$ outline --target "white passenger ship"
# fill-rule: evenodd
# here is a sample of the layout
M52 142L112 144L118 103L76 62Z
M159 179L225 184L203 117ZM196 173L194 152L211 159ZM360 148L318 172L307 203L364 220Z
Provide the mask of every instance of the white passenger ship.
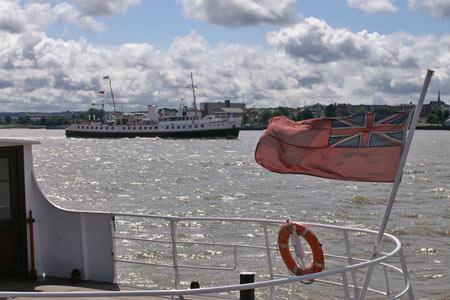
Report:
M191 72L191 77L193 97L193 107L188 107L181 103L175 115L167 115L159 114L156 105L148 105L147 114L143 113L120 113L116 112L114 98L111 85L111 81L107 75L104 79L110 80L111 94L112 100L114 107L114 113L110 120L86 121L78 121L66 127L65 131L67 137L108 138L160 137L165 138L238 138L239 133L242 121L242 110L234 108L224 108L217 114L203 118L200 117L200 113L197 109L195 90L195 86Z
M110 138L156 137L165 138L238 138L242 117L236 109L223 109L223 113L215 116L208 116L202 119L199 117L199 113L194 107L180 106L175 116L158 114L156 105L149 105L147 113L138 113L132 114L128 113L120 114L116 114L113 120L76 122L66 127L66 137L73 137Z

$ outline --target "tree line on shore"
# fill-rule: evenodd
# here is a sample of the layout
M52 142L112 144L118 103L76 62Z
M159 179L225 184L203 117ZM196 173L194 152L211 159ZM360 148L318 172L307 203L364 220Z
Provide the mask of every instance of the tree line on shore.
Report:
M262 110L259 120L255 120L249 117L245 122L250 124L254 124L258 123L261 125L267 125L270 119L277 116L285 116L289 118L294 121L300 121L314 118L313 112L307 108L298 111L296 114L292 115L287 107L278 107L274 110L268 109ZM438 125L444 125L446 120L448 120L450 115L450 111L447 110L443 111L436 109L428 112L425 119L425 123L429 124ZM325 106L325 112L324 110L325 117L337 117L339 116L336 111L336 106L332 104ZM394 113L398 111L395 108L391 107L389 108L384 108L376 109L374 113L384 114L385 113ZM361 114L365 113L364 111L360 111Z
M76 120L102 120L106 113L103 109L90 108L87 112L74 113L61 115L50 115L38 117L33 116L33 114L26 114L20 115L13 123L13 117L6 115L2 118L0 118L0 125L6 125L15 124L27 126L31 125L36 126L45 126L49 127L54 126L61 126L68 125L72 122Z

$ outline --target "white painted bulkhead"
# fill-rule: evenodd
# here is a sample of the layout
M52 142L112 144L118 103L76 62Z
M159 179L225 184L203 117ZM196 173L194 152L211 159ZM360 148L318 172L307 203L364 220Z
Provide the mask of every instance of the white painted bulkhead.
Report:
M23 146L26 215L28 219L31 210L34 221L34 252L35 266L38 277L44 273L48 276L55 276L63 278L71 278L73 269L80 270L80 279L108 282L115 282L114 251L111 217L109 213L71 211L60 208L51 202L43 193L39 186L33 171L32 145L40 143L33 141L11 140L0 139L0 147L15 146ZM31 264L30 226L27 225L28 268L31 269Z

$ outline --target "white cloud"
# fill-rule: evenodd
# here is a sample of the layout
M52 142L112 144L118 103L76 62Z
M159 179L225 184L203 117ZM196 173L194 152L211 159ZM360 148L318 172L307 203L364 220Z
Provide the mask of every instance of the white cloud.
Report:
M359 9L367 13L372 14L370 13L391 12L395 12L399 9L393 4L397 1L395 0L347 0L348 5L351 7Z
M136 4L140 2L140 0L107 0L109 1L103 0L75 0L82 8L83 12L89 15L94 16L112 16L121 13L125 12L128 7Z
M321 55L328 58L318 63L305 53L290 53L234 44L222 44L212 48L202 36L194 32L182 37L175 38L169 50L161 51L148 44L125 44L116 48L109 48L87 44L87 40L71 41L54 40L41 32L21 34L3 33L0 37L2 41L0 61L0 100L3 111L44 111L87 110L92 102L102 100L96 92L100 90L108 90L107 82L101 79L106 75L111 76L115 96L119 109L133 110L144 109L147 104L155 103L162 107L176 107L182 97L188 104L192 98L191 90L184 88L190 81L189 73L193 71L199 101L221 101L228 99L241 102L243 93L249 107L274 107L279 105L297 107L318 102L325 103L341 102L350 103L403 103L416 100L426 68L435 68L437 72L434 80L444 86L450 86L450 71L443 67L450 63L450 55L441 49L450 47L450 35L437 40L432 37L417 37L402 33L390 36L345 32L344 37L368 52L356 59L338 51L328 55L331 47L325 44L317 48L324 49ZM330 38L324 41L332 44L334 40ZM324 26L325 30L337 30ZM445 95L445 87L440 90ZM338 49L341 43L336 43Z
M294 57L300 57L308 61L318 63L326 63L333 61L347 59L357 60L366 59L371 56L372 49L371 47L372 39L377 38L375 34L369 34L366 32L355 34L346 29L332 29L325 21L310 17L294 26L286 27L276 32L270 32L267 39L270 44L276 48L284 51L288 54Z
M426 61L426 55L423 51L424 46L421 42L425 40L430 41L430 45L435 45L436 41L431 41L422 37L416 37L402 32L398 32L391 35L381 35L377 33L370 33L365 30L357 33L352 32L347 29L335 29L328 25L325 21L314 18L308 18L293 26L283 28L278 31L269 32L267 36L268 43L278 50L294 58L303 60L308 63L331 64L339 63L340 64L355 63L367 66L389 68L418 69L421 65L421 63ZM419 44L422 52L417 52ZM433 57L428 57L430 61L434 61Z
M225 1L217 0L177 0L183 5L185 16L202 20L215 25L231 27L266 25L283 25L291 23L294 21L295 4L297 0L281 0L277 1L267 0L249 0L245 1L235 0L229 0Z
M275 49L266 49L238 44L220 44L212 47L202 35L196 32L174 38L168 50L163 50L146 43L126 44L116 47L106 47L90 44L84 39L65 41L48 37L43 31L48 26L57 22L78 23L77 19L89 17L67 3L59 3L53 6L47 3L35 2L22 6L17 1L8 1L3 9L18 14L17 24L6 26L7 15L0 11L0 101L3 111L44 111L87 110L92 102L102 100L96 92L110 88L102 78L105 74L111 76L115 97L119 107L128 110L144 110L147 104L155 103L162 107L177 106L182 97L189 103L192 98L191 90L184 88L190 81L190 72L194 73L199 101L221 101L228 99L241 103L243 93L249 107L301 106L318 102L325 103L343 102L350 103L404 103L416 99L426 69L435 69L436 73L433 81L440 86L443 98L450 93L450 72L447 67L450 63L450 35L445 35L438 40L432 36L415 36L400 32L389 35L382 35L365 31L354 33L347 29L332 28L323 20L308 18L299 23L270 33L266 39ZM87 27L97 28L101 25L94 23ZM85 19L82 24L90 24Z
M450 1L446 0L429 0L425 1L417 0L409 0L409 8L419 10L423 10L431 14L434 18L439 19L450 19Z
M93 18L89 16L83 14L71 5L66 3L61 3L53 7L50 12L48 12L49 16L49 20L53 23L57 21L67 22L68 23L75 24L83 30L92 32L96 32L103 31L106 29L104 25L98 22Z
M22 32L25 28L27 23L27 19L24 13L21 9L17 1L12 1L2 0L0 3L0 31L6 31L15 33Z
M18 33L26 31L43 30L54 23L59 22L70 24L74 24L86 31L93 32L97 32L105 30L105 26L90 16L82 14L76 7L66 2L59 3L52 7L49 3L31 2L26 2L22 8L20 1L2 0L0 7L0 31L5 31L14 33Z

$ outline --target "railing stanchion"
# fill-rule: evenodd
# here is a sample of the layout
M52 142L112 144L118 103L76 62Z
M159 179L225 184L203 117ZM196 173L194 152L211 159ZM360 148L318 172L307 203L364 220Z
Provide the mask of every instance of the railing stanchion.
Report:
M342 272L342 276L343 284L345 299L350 300L350 294L349 289L347 276L346 272Z
M344 236L344 240L345 242L348 260L349 265L353 265L353 261L350 243L348 236L348 232L345 230L343 232ZM353 269L351 272L353 285L354 285L354 298L357 299L358 299L359 295L359 288L357 280L356 273Z
M264 232L265 238L266 250L267 254L268 266L269 270L270 280L273 280L274 278L273 268L270 249L270 244L268 236L267 225L266 223L263 223ZM275 290L274 286L270 286L271 299L274 300L275 300Z
M176 229L177 221L171 220L170 221L171 233L172 249L173 261L173 265L175 273L175 289L179 290L180 286L179 268L178 261L177 249L176 238Z
M383 266L384 276L385 276L386 288L386 294L389 295L390 293L390 287L388 279L388 275L387 273L386 266Z
M414 300L414 295L412 287L411 279L410 278L405 259L403 252L403 248L401 247L399 251L399 257L402 269L405 282L405 283L408 287L409 284L408 295L410 300Z
M374 266L372 263L368 268L367 274L366 274L361 292L358 298L358 300L362 300L365 298L367 290L368 290L369 283L373 272Z

